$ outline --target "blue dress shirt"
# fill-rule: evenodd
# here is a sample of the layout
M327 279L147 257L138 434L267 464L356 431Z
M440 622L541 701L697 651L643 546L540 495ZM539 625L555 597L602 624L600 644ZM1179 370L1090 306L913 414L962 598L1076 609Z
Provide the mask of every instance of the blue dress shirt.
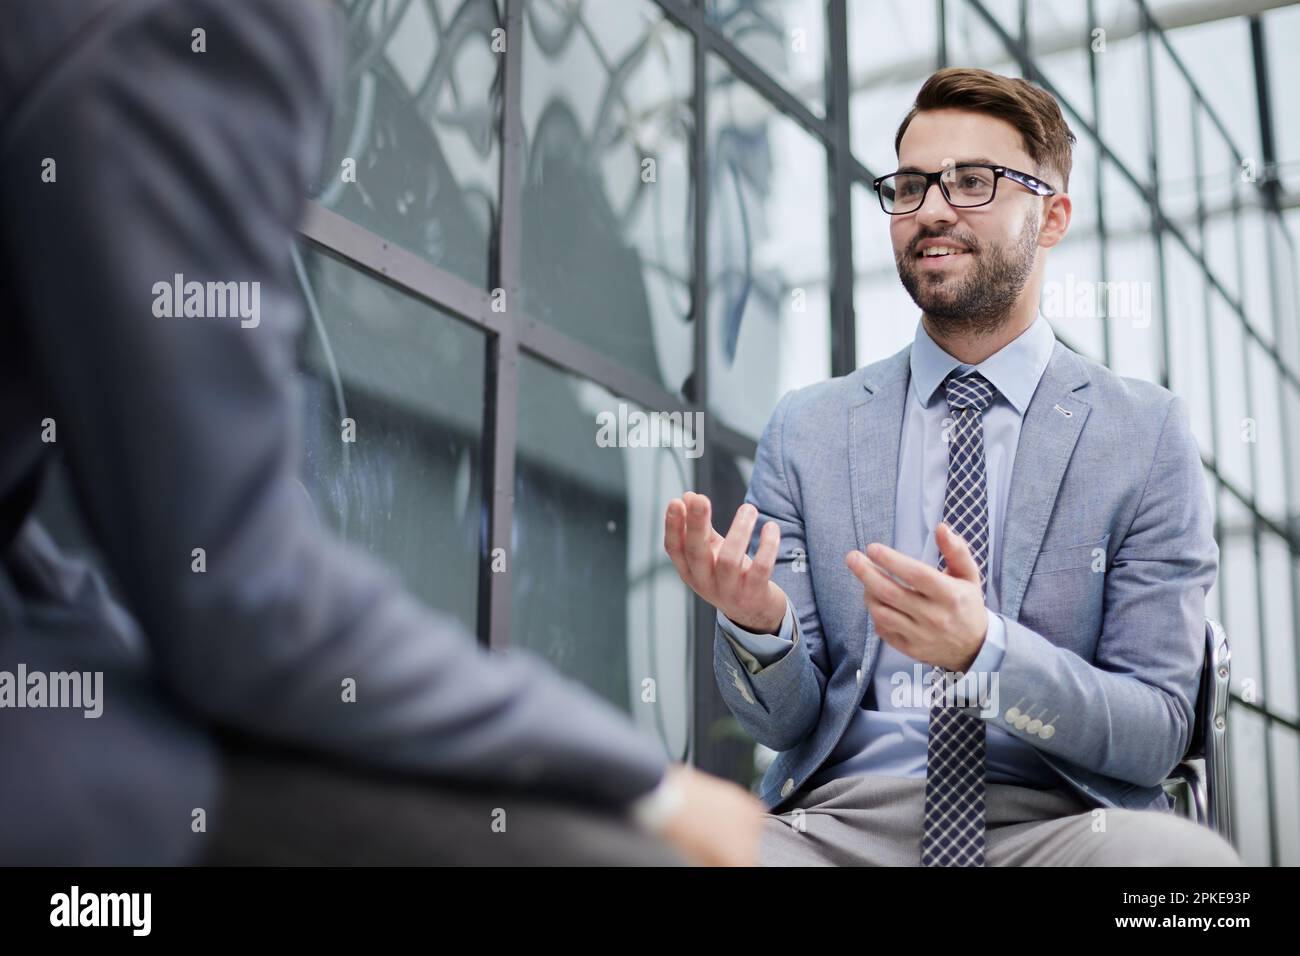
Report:
M936 567L940 558L934 531L942 515L948 472L947 444L941 436L951 413L942 384L953 368L961 375L976 369L998 390L983 417L989 529L986 599L989 623L986 639L968 672L967 687L973 687L976 675L997 673L1005 648L1005 623L997 612L1000 607L1002 533L1011 475L1023 416L1051 356L1056 339L1049 323L1040 314L1022 334L976 366L962 363L935 344L919 319L910 358L910 384L899 453L894 549ZM925 778L929 708L909 694L893 694L895 686L906 686L930 668L882 641L874 672L861 707L826 762L804 785L807 790L844 776L863 774ZM1002 730L996 723L986 722L986 780L1040 788L1059 786L1059 777L1042 761L1034 747ZM779 635L750 633L718 611L718 621L743 658L751 654L762 668L778 660L793 647L795 616L789 601Z

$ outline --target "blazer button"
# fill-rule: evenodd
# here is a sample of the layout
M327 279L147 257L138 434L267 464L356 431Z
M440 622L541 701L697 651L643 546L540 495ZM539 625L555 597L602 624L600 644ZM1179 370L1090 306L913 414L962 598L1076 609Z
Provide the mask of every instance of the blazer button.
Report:
M862 681L862 671L859 667L856 672L856 681L859 685Z
M1020 712L1017 707L1010 707L1005 714L1005 719L1010 723L1014 723L1020 715Z
M1023 730L1030 721L1030 717L1026 714L1022 714L1019 715L1014 723L1017 729Z
M1035 718L1029 722L1025 729L1031 734L1037 734L1042 726L1042 722L1041 719Z
M781 792L782 797L788 797L794 788L794 782L793 778L788 778L783 785Z
M1055 731L1054 726L1049 724L1042 727L1038 732L1039 738L1046 740L1053 736Z

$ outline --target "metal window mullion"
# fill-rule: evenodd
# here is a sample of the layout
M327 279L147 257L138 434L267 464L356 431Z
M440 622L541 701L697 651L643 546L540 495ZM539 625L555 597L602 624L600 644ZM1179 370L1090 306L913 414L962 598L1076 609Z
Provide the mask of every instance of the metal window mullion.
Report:
M704 10L693 5L687 21L692 35L692 48L694 133L691 156L694 203L694 271L692 277L692 302L694 329L694 368L690 401L704 413L704 453L694 464L695 490L713 500L717 497L711 473L718 450L715 445L717 428L710 410L708 241L710 188L708 154L710 133L708 102L708 44L704 32ZM706 771L722 772L724 761L710 729L714 721L727 715L713 681L713 646L716 610L692 591L694 639L691 643L690 761Z
M521 84L524 0L505 0L505 48L502 70L501 140L498 207L499 213L496 251L492 279L495 288L504 291L506 306L498 334L491 339L488 350L484 440L483 499L486 504L479 581L479 634L491 650L505 650L510 644L510 616L515 555L511 551L515 478L516 474L519 354L518 315L521 287L523 139L521 107ZM506 556L506 572L493 573L492 552L500 547Z
M832 142L828 152L828 179L830 206L829 238L833 272L831 279L831 376L845 375L857 368L855 312L853 300L854 266L852 247L852 179L850 161L850 96L846 0L827 0L825 13L829 42L826 49L828 118L831 126Z

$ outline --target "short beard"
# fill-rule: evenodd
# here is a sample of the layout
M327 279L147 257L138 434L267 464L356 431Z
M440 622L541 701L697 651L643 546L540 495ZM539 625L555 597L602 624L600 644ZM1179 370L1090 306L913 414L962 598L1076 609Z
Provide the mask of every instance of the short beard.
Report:
M901 281L915 303L931 321L936 331L945 338L964 336L979 338L995 334L1008 318L1034 267L1040 218L1035 209L1026 215L1020 235L1010 248L999 244L981 246L971 237L950 233L935 235L919 235L902 255L896 255L896 264ZM976 264L964 281L950 290L945 291L946 278L941 275L921 275L917 269L914 245L927 238L951 238L965 245L977 258Z

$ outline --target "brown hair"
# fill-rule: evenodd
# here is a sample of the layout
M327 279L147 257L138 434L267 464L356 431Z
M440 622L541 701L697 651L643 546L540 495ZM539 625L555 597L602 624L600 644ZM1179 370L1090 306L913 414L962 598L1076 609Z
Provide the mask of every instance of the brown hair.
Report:
M1077 139L1065 121L1057 102L1050 94L1022 79L1004 76L981 69L951 67L934 72L922 86L911 109L902 122L896 135L895 148L897 154L905 131L917 113L924 110L959 109L988 114L1007 121L1020 132L1027 151L1035 163L1060 175L1059 191L1066 193L1072 164L1072 148Z

